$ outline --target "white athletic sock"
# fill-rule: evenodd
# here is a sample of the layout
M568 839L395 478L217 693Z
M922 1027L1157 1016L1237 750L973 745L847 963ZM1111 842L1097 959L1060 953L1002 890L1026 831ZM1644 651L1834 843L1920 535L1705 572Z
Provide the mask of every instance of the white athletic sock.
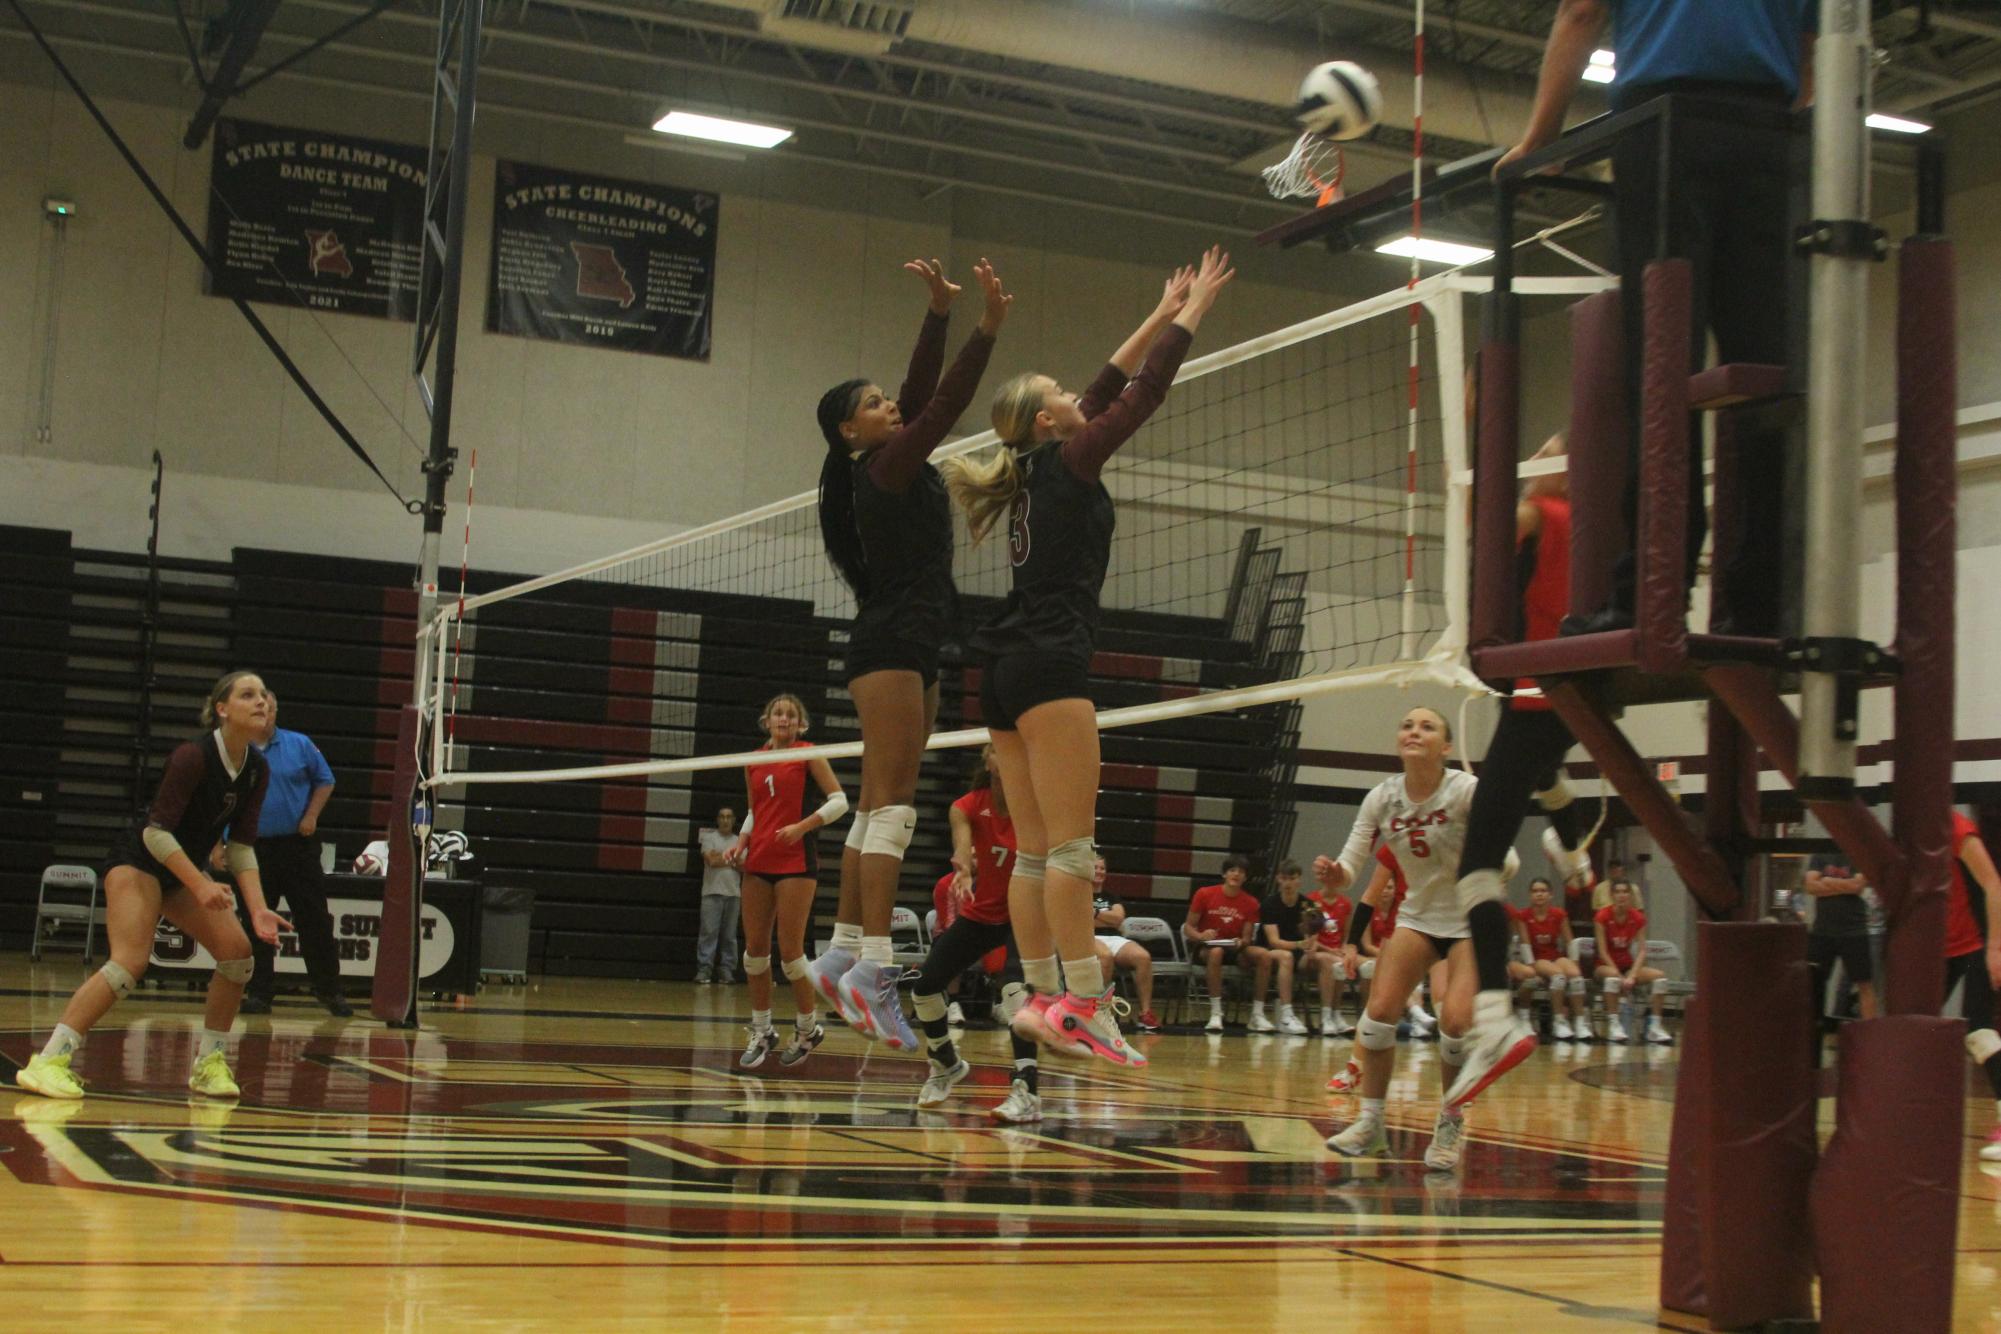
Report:
M818 1022L818 1011L817 1006L813 1009L799 1014L795 1017L795 1029L802 1034L810 1033Z
M1105 991L1101 967L1098 958L1094 954L1080 960L1065 960L1061 964L1066 991L1082 999L1097 1000Z
M1385 1110L1386 1099L1362 1097L1360 1101L1360 1112L1362 1117L1367 1118L1372 1117L1378 1120L1383 1118Z
M1053 955L1045 958L1031 959L1024 958L1022 962L1024 981L1037 993L1051 996L1063 989L1058 959Z
M1221 1013L1223 1006L1222 999L1212 996L1209 1001L1210 1009L1212 1015Z
M751 1019L751 1026L753 1030L760 1032L768 1031L773 1028L771 1009L753 1009Z
M863 936L860 945L860 957L862 961L888 967L894 962L894 954L892 938L888 936Z
M220 1032L204 1027L200 1040L197 1053L197 1060L204 1058L213 1052L221 1052L226 1048L230 1034L226 1031Z
M83 1044L83 1036L66 1025L58 1023L48 1038L42 1053L46 1057L55 1058L77 1051Z
M861 925L836 922L831 941L831 948L847 950L851 953L858 953L864 940Z

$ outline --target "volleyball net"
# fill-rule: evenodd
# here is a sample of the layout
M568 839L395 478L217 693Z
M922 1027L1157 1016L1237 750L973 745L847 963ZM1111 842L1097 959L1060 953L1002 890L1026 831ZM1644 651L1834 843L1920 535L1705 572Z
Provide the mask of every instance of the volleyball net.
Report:
M1101 728L1238 710L1335 691L1423 681L1478 691L1465 667L1471 474L1467 437L1466 310L1487 281L1445 273L1188 361L1161 408L1109 464L1103 478L1118 506L1097 675L1147 678L1150 697L1101 709ZM427 786L625 779L739 767L756 744L757 705L781 689L799 693L813 710L827 759L859 755L839 669L854 600L824 553L813 491L576 566L453 602L420 631L420 695L428 725L423 767ZM960 524L954 565L968 631L1007 594L1009 571L1004 533L972 545ZM946 706L932 749L976 745L986 737ZM1589 280L1523 279L1523 295L1575 296ZM935 459L996 447L991 431L944 446ZM1082 383L1096 367L1047 367L1068 383Z

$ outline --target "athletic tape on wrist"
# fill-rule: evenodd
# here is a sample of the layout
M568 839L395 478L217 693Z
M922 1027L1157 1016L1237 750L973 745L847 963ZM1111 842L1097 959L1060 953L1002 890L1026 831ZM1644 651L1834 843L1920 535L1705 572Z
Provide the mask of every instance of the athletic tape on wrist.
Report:
M255 967L254 959L249 956L240 959L218 960L215 969L216 975L230 982L240 985L246 984L253 976Z
M1397 1025L1393 1023L1383 1023L1364 1013L1356 1027L1356 1039L1357 1045L1370 1050L1389 1050L1395 1048Z
M811 970L810 962L802 955L791 959L783 960L781 964L781 970L786 979L795 980L808 976Z
M845 847L860 852L866 840L872 817L874 812L857 810L854 814L850 830L844 842Z
M863 855L885 855L901 860L914 836L916 810L908 805L880 806L871 813L868 831L861 849Z
M746 976L766 974L770 971L771 963L769 955L759 956L753 956L746 951L742 958L742 963Z
M1086 882L1092 881L1096 870L1097 852L1093 839L1088 836L1069 840L1051 849L1046 858L1047 868Z
M109 961L98 970L100 974L118 1001L128 996L136 984L136 980L130 972L115 961Z

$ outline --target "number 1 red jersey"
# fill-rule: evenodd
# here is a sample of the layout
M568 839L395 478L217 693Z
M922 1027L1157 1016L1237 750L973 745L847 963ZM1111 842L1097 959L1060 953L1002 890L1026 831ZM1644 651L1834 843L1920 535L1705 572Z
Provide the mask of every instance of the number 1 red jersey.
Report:
M808 835L789 847L778 836L782 828L799 822L818 807L806 762L755 763L745 767L752 820L744 871L768 881L817 874L817 833ZM805 748L812 743L796 740L790 748Z

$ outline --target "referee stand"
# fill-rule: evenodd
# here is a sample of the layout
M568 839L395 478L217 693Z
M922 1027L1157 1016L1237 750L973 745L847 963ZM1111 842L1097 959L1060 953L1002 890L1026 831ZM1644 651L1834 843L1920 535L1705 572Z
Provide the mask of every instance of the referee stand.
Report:
M1839 19L1849 30L1823 28L1817 50L1812 212L1796 233L1810 272L1811 312L1805 357L1788 366L1724 365L1696 373L1689 361L1692 269L1687 260L1659 257L1645 268L1639 403L1641 508L1633 627L1533 643L1513 642L1520 322L1511 282L1514 199L1525 186L1603 188L1563 174L1605 157L1625 134L1656 135L1662 196L1675 188L1675 129L1704 114L1699 100L1677 94L1592 122L1501 174L1494 286L1481 353L1471 620L1474 670L1490 682L1531 676L1674 865L1699 905L1697 984L1680 1059L1663 1230L1661 1302L1725 1329L1813 1319L1816 1275L1826 1330L1950 1328L1964 1101L1963 1023L1939 1018L1952 799L1956 462L1953 246L1944 234L1936 156L1922 156L1918 231L1897 248L1896 640L1887 648L1860 639L1855 514L1860 510L1864 305L1869 270L1892 250L1867 212L1866 11ZM1797 640L1689 633L1686 609L1689 413L1716 413L1715 532L1727 544L1740 494L1733 429L1750 410L1804 418L1806 473L1803 633ZM1804 925L1759 922L1759 752L1777 768L1879 891L1887 920L1885 1015L1842 1031L1835 1136L1820 1153ZM1611 556L1625 547L1620 515L1628 429L1620 294L1608 291L1574 308L1570 484L1576 515L1572 611L1587 615L1603 604ZM1700 828L1688 820L1617 723L1627 704L1709 700L1708 793ZM1892 830L1857 799L1853 779L1860 689L1894 686ZM1796 690L1804 701L1797 718L1782 697Z

